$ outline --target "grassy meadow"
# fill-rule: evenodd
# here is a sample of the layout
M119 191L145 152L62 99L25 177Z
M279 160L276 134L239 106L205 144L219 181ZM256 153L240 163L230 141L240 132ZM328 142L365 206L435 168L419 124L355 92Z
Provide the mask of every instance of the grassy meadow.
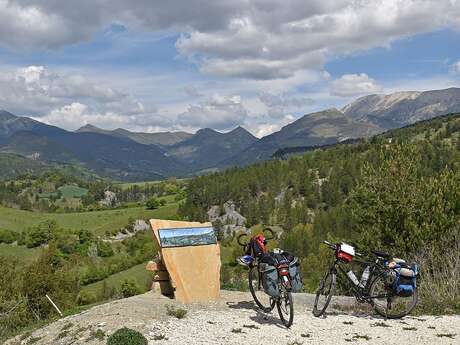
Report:
M3 207L0 207L0 228L19 232L46 220L54 220L63 228L76 230L83 229L87 229L98 235L104 235L106 230L111 230L120 228L126 225L129 218L139 219L160 218L172 218L176 217L178 203L170 202L164 206L154 210L149 210L142 206L119 209L74 213L41 213L26 211ZM166 200L171 202L171 197Z
M108 289L113 289L119 287L123 281L128 280L133 280L143 292L149 291L153 276L153 273L146 270L146 263L142 263L128 269L118 273L114 274L107 278L103 280L88 285L82 288L83 291L91 293L96 294L100 292L105 281Z

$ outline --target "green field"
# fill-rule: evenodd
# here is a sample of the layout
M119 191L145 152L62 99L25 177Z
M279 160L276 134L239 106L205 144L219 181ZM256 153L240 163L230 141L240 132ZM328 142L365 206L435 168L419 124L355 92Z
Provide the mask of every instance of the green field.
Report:
M174 219L176 216L178 203L171 203L154 210L147 210L144 206L110 210L75 213L41 213L19 210L10 208L0 207L0 228L15 231L22 231L43 221L48 220L55 220L63 228L76 230L83 229L87 229L92 231L97 235L104 235L107 230L119 229L127 225L129 218L140 219L158 218L167 219Z
M145 269L147 263L143 263L132 267L124 271L114 274L109 277L105 279L108 288L119 288L121 284L125 279L134 280L142 290L144 292L148 291L153 277L153 272L150 272ZM82 288L83 291L94 293L96 294L101 291L102 285L105 280L101 280L101 281L88 285Z
M14 258L22 262L27 262L37 258L40 252L40 248L27 248L23 246L19 246L0 243L0 255Z
M157 184L167 182L167 180L154 180L150 181L130 182L122 182L115 184L118 186L122 188L122 189L126 189L128 188L137 185L135 186L143 187L147 184L154 185L152 184ZM176 179L177 182L181 182L189 180L189 178L184 178L180 179Z
M88 190L84 188L78 187L80 186L70 185L66 185L59 188L57 189L62 192L62 197L65 198L79 198L86 195L88 192Z

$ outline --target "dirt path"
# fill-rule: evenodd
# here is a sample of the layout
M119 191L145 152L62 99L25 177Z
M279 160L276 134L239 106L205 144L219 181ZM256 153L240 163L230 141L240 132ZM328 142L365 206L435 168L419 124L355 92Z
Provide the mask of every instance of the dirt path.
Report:
M390 344L443 344L460 345L460 316L441 316L406 317L402 320L386 320L364 313L356 314L333 310L324 318L315 318L311 313L313 296L306 294L294 294L295 314L294 323L290 330L284 328L280 322L276 311L270 314L260 313L254 305L249 293L223 291L220 300L211 304L183 306L173 300L150 293L97 306L83 313L62 319L36 331L22 340L18 337L7 344L28 344L31 340L35 344L106 344L105 338L116 330L124 326L136 329L145 335L149 340L149 344L223 344L227 345L240 344L275 344L279 345L300 344ZM166 308L167 304L188 310L185 318L179 319L167 315ZM352 310L353 301L347 298L338 298L331 302L342 310ZM101 340L96 337L96 330L101 330L99 333Z

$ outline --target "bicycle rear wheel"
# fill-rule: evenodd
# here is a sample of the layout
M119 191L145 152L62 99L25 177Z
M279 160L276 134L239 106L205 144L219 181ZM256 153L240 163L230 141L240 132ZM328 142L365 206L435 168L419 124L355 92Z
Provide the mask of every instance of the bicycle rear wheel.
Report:
M418 295L416 289L412 295L413 296L404 297L398 296L394 294L389 279L390 277L385 273L380 274L382 275L377 276L370 286L369 293L374 310L380 315L386 318L393 319L399 319L411 313L418 301Z
M250 268L248 280L249 280L249 288L252 296L254 300L258 307L262 309L262 311L267 312L272 311L275 305L275 301L264 291L261 279L262 279L261 275L258 269L258 266L254 266Z
M294 316L294 312L292 296L291 292L287 291L283 291L281 295L277 300L276 302L279 315L281 320L284 325L288 328L292 325Z
M320 283L320 285L316 293L316 295L313 310L313 315L317 317L322 316L325 312L328 306L335 291L336 285L336 274L330 269L323 278Z

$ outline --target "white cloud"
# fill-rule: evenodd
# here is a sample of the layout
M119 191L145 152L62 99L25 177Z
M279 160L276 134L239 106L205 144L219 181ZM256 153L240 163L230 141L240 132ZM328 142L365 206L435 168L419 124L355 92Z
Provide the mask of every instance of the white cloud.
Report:
M378 0L374 1L325 1L284 2L282 10L271 1L263 6L261 1L251 2L238 15L230 20L225 29L205 32L198 30L192 30L177 41L177 48L182 54L191 57L200 64L203 72L224 76L244 77L254 79L273 79L291 77L296 71L308 69L321 69L328 57L358 52L379 46L387 46L394 41L418 33L430 31L441 27L458 26L460 15L460 2L447 0ZM276 13L270 18L266 12L272 5L271 14Z
M452 63L451 70L452 72L458 74L460 74L460 60L458 61L453 64Z
M24 47L52 48L88 40L97 32L115 23L123 25L133 30L183 33L176 45L179 52L200 66L201 71L220 76L240 77L258 80L267 80L292 77L297 71L322 69L325 61L332 56L354 53L378 46L387 46L396 40L416 34L442 28L459 26L460 12L460 2L456 0L376 0L372 1L334 0L285 0L282 7L276 0L189 0L185 6L182 0L158 1L140 0L133 2L118 0L81 0L77 2L20 0L14 1L0 0L0 45L20 49Z
M198 98L203 96L203 94L199 92L199 91L196 87L192 86L186 86L182 88L185 94L191 97Z
M375 80L371 78L365 73L359 74L349 74L343 75L338 79L331 81L330 93L332 96L347 97L357 96L365 94L369 94L382 92L382 88Z
M157 108L152 105L146 106L130 94L92 80L80 74L51 71L43 66L28 66L10 71L0 70L0 101L1 107L19 115L31 116L39 120L73 130L85 124L90 123L108 128L115 128L122 125L127 128L141 128L141 126L168 126L172 124L171 120L158 114Z
M292 122L296 119L293 115L289 114L283 116L279 118L276 122L272 119L266 116L261 117L250 123L246 125L247 127L255 136L260 138L267 135L279 130L284 126Z
M273 94L266 92L262 92L259 96L260 101L267 107L267 114L270 118L275 119L280 119L286 116L290 109L300 110L304 108L313 104L314 102L311 98L290 96L286 94Z
M144 132L163 131L165 127L172 126L172 122L156 113L150 114L145 113L136 115L124 115L116 112L108 111L101 113L90 110L88 106L81 103L75 102L52 110L44 116L38 117L34 117L36 120L70 130L75 130L84 125L91 124L105 129L128 128ZM153 124L160 124L160 126L156 126Z
M212 98L202 103L189 106L186 112L179 114L177 121L178 124L184 127L191 128L198 128L209 127L220 130L227 130L244 123L248 115L247 111L241 102L241 98L238 96L227 97L229 96L214 95Z

